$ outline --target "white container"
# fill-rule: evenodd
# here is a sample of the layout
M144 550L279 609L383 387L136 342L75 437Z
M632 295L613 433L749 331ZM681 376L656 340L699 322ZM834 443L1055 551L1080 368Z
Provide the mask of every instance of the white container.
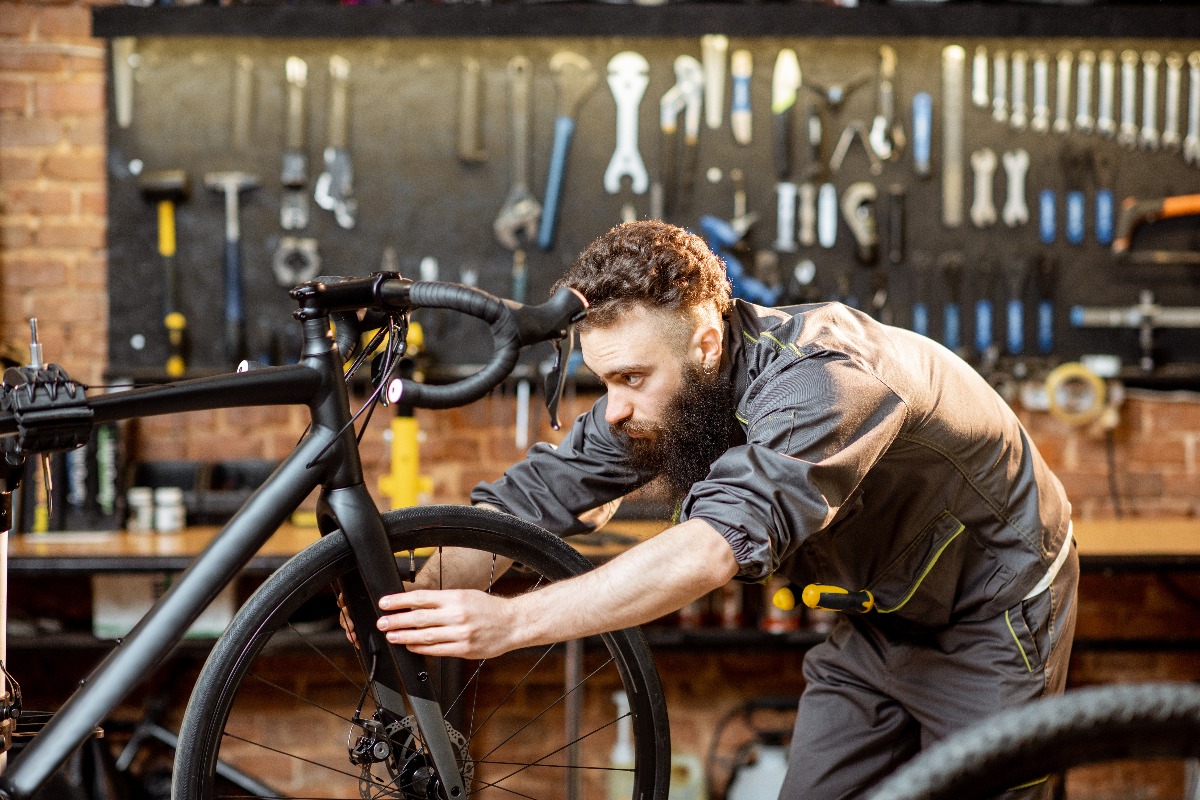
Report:
M154 490L153 528L159 533L176 533L182 531L185 526L185 511L183 501L183 490L178 487L161 487Z
M153 488L136 486L130 488L127 492L127 500L128 514L127 529L132 532L147 533L155 531Z

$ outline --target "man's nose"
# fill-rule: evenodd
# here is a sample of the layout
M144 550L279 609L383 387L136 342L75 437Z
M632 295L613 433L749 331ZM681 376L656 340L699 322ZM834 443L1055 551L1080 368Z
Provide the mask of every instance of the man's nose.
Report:
M608 397L605 419L608 424L612 425L617 424L630 418L633 412L633 408L632 404L622 397L620 393L615 393L610 390Z

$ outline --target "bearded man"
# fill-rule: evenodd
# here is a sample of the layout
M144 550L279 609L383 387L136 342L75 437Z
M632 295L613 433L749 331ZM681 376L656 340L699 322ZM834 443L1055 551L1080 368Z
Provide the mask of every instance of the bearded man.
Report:
M593 530L608 518L620 498L660 475L680 498L678 524L587 574L509 599L470 590L416 591L385 597L378 625L390 641L427 655L485 658L510 650L645 624L735 579L755 583L778 571L798 585L822 584L871 593L870 611L840 615L827 640L809 651L783 799L859 797L920 749L985 715L1064 689L1074 626L1078 564L1070 533L1070 507L1062 488L1003 399L962 360L933 341L832 302L776 310L731 300L723 266L699 238L679 228L651 220L618 226L589 246L560 283L581 292L592 304L579 330L583 359L608 390L557 447L539 443L498 481L476 486L471 499L566 535ZM1012 796L1041 797L1050 788L1045 783L1013 788Z

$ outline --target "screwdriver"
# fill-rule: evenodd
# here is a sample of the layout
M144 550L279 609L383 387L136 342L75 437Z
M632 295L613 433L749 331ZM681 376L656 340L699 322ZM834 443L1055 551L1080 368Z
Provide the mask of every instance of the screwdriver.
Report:
M819 584L808 584L801 592L802 603L810 608L843 612L866 613L874 609L875 601L873 595L869 590L851 592L841 587ZM772 605L785 611L791 611L795 606L795 584L789 584L776 591L772 597Z

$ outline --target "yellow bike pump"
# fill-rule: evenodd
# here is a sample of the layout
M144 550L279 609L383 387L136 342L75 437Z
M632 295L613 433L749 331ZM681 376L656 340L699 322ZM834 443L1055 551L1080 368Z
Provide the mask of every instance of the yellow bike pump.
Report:
M395 412L386 436L389 440L390 460L390 471L379 478L378 487L381 493L386 496L392 509L415 506L420 495L432 490L432 480L420 474L419 443L419 426L412 406L402 400L394 404ZM414 357L423 350L423 333L419 322L409 322L406 354L399 368L399 377L411 379L415 373Z

